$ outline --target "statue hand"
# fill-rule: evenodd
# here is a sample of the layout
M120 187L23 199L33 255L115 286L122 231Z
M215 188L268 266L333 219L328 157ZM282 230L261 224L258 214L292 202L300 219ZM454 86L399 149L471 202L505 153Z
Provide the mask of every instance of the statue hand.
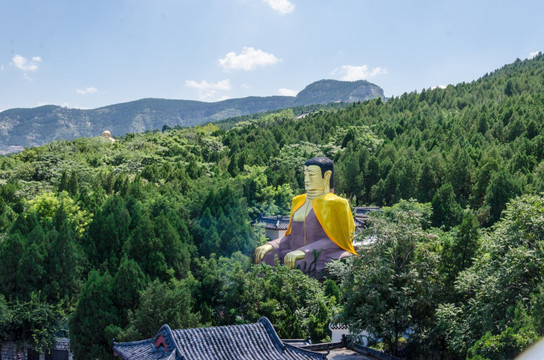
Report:
M297 259L298 260L300 260L305 258L305 254L303 251L299 250L295 250L290 252L284 257L284 263L288 268L293 269L295 268Z
M273 246L269 244L264 244L264 245L257 247L255 251L255 263L260 263L260 262L264 257L267 253L273 250Z

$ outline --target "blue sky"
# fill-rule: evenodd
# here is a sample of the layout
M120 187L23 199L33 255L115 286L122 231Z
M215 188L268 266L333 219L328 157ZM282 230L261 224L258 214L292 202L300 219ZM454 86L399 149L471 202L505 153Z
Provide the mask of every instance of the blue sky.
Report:
M474 0L467 1L265 0L104 0L82 1L60 0L2 0L0 6L0 111L17 107L33 107L49 104L80 108L92 108L149 97L211 101L247 96L294 95L308 84L321 79L356 80L365 79L382 87L387 96L397 96L406 92L462 82L470 82L518 58L525 59L544 49L544 1L502 1Z

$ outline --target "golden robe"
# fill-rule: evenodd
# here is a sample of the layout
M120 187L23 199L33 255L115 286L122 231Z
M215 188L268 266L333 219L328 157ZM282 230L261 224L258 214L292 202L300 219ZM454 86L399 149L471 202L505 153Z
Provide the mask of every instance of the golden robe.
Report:
M353 218L349 204L347 200L332 193L326 193L312 200L312 206L315 214L320 224L328 237L342 249L356 255L352 242L355 226ZM285 234L287 237L291 232L291 225L294 212L300 208L306 202L306 193L293 198L289 224Z

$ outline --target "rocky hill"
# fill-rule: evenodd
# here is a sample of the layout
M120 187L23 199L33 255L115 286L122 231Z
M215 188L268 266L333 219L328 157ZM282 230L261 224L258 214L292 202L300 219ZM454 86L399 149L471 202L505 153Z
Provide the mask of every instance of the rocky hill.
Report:
M384 97L383 90L377 85L364 81L358 81L350 82L334 80L320 80L309 85L304 89L298 93L294 101L295 105L306 105L333 102L355 102L362 101L378 97Z
M60 139L71 139L82 136L89 137L100 135L107 128L115 137L130 132L141 132L149 130L161 129L164 125L173 126L192 126L208 122L212 122L236 116L251 114L295 106L332 103L333 102L356 102L384 96L383 90L377 85L364 81L347 82L332 80L321 80L309 85L295 97L285 96L251 97L232 99L210 103L197 101L158 99L143 99L90 110L74 109L51 105L28 109L10 109L0 113L0 151L7 151L9 146L39 146Z

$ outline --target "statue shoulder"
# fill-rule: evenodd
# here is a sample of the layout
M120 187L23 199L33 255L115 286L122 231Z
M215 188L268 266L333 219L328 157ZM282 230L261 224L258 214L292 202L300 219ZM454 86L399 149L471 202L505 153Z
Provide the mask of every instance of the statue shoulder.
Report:
M332 193L327 193L329 194L325 194L322 198L322 201L330 203L339 204L345 204L349 206L349 203L347 199L343 198Z
M332 209L336 212L342 214L351 214L351 209L350 204L348 200L332 193L328 193L316 199L317 203L316 202L317 207L323 209L325 208Z
M292 205L295 205L301 202L304 202L306 198L306 194L303 194L293 197L292 201Z
M302 194L302 195L295 196L292 200L291 209L291 215L292 215L294 211L300 207L305 202L306 198L306 194Z

